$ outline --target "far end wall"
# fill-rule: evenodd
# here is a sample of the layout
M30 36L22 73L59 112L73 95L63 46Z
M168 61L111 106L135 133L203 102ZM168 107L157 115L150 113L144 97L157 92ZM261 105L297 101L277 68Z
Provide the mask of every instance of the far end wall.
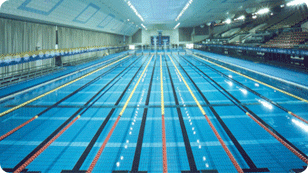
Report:
M165 36L169 36L170 38L170 44L172 45L176 44L177 45L181 45L189 43L198 42L207 38L208 38L209 30L208 32L208 27L202 27L199 26L195 27L182 27L177 29L167 30L162 30L162 35ZM136 45L150 45L151 43L151 37L154 36L158 36L158 31L156 30L149 30L139 29L132 37L132 43Z
M177 29L173 30L163 30L162 35L165 36L169 36L170 38L170 42L171 46L173 44L179 44L179 30ZM144 30L143 28L142 33L142 45L150 45L151 43L151 36L158 36L158 34L157 30Z

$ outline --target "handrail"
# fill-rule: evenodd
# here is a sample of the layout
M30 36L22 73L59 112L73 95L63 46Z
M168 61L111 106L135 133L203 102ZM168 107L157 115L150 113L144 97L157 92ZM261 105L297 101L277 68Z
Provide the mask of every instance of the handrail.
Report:
M11 60L17 58L30 58L28 57L47 55L45 54L57 56L61 54L62 56L69 55L69 53L73 52L73 54L79 53L83 53L87 51L95 50L100 49L111 49L124 47L126 46L88 46L86 47L69 48L59 49L48 49L44 50L30 51L18 53L0 54L0 60L4 60L11 59Z
M219 48L232 49L250 51L260 52L269 53L275 53L286 54L294 56L308 56L308 50L295 49L289 48L274 48L258 47L242 46L232 45L228 45L210 44L195 44L195 45L200 47L201 46Z

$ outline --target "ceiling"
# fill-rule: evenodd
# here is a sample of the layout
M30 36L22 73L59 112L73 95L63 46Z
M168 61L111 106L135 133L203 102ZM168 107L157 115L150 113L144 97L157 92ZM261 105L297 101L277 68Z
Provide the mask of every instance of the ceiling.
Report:
M4 3L0 9L0 15L6 15L36 20L54 24L59 24L106 32L124 35L132 35L141 27L141 23L149 29L173 29L176 24L180 22L180 27L189 27L196 26L210 22L235 17L246 13L247 9L256 10L266 7L271 7L291 1L292 0L193 0L191 4L177 22L175 20L189 0L10 0ZM128 1L132 4L145 21L142 21L128 5Z
M61 25L93 30L100 31L117 34L126 35L131 35L135 33L139 28L123 19L127 18L123 16L114 9L110 7L106 4L104 0L100 1L98 0L94 1L88 0L8 0L3 3L0 9L0 16L14 18L22 20L28 20L37 22L41 22L54 25Z

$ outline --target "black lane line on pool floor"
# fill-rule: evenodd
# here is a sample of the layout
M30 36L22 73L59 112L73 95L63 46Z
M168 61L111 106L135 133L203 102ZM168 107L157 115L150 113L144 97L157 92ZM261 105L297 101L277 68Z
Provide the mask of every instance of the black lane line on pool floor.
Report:
M124 106L122 105L115 106L113 105L102 105L97 104L97 105L92 106L92 108L120 108ZM64 104L55 107L60 108L84 108L87 106L79 105L62 105ZM234 106L234 104L228 103L211 103L210 105L214 107L219 106ZM45 108L51 106L49 105L28 105L30 106L25 106L23 107L30 108ZM160 105L147 105L149 106L141 105L143 106L139 106L139 108L159 108L162 106ZM184 107L183 105L173 105L167 104L169 105L165 105L165 108L171 108ZM246 106L253 105L261 105L261 103L260 102L256 102L254 103L242 103L242 105L248 105ZM185 107L198 107L197 105L187 103ZM126 107L128 108L137 108L137 106L131 105L129 106ZM208 107L208 105L204 104L199 104L203 107ZM280 102L283 103L290 103L288 102ZM11 106L14 107L14 105Z
M201 96L206 103L207 104L208 104L210 109L218 121L219 123L227 134L229 138L230 138L234 145L237 149L249 167L251 169L243 169L244 172L268 172L270 171L266 168L257 168L256 166L249 156L243 148L235 137L227 126L216 111L211 105L210 107L210 103L208 100L201 91L199 87L198 87L190 76L176 58L174 58L175 60L181 68L185 73L190 80L198 91ZM202 74L206 75L205 73Z
M146 122L147 115L148 109L148 107L146 107L143 112L143 115L140 127L137 143L135 152L133 162L132 168L131 172L134 173L134 172L138 172L140 160L141 153L143 141L144 133ZM146 100L145 105L146 106L150 105L149 104L150 97L152 86L153 78L156 65L157 56L155 57L154 66L152 72L151 78L149 86Z
M12 172L16 171L18 168L24 164L30 158L42 148L54 137L70 122L78 115L78 113L82 111L84 109L82 108L81 108L77 111L68 119L62 124L50 135L42 142L33 150L21 161L12 169L4 169L5 171ZM89 99L85 105L87 105L100 93L117 77L126 70L126 68L122 71L114 78L99 91L90 99ZM132 64L135 62L131 63Z
M211 106L208 107L212 110L212 111L219 122L233 143L234 145L240 153L245 161L249 167L249 169L243 169L244 172L268 172L270 171L266 168L257 168L257 167L249 156L244 149L237 140L234 136L230 130L220 117L213 107ZM232 101L229 97L218 88L209 81L204 77L205 75L208 78L218 86L224 90L224 88L218 84L218 83L213 80L206 74L201 70L186 59L185 58L181 56L183 58L189 63L191 64L191 66L195 67L196 69L193 68L191 67L195 72L201 76L209 83L220 92L225 96L231 101ZM204 100L207 104L209 104L211 103L207 100L202 92L200 92L201 95ZM197 68L204 76L202 76L200 73L197 72ZM199 89L197 85L194 86L197 88L198 92L199 90ZM190 79L191 79L186 72L185 72ZM183 70L184 70L182 66L180 65Z
M17 127L8 132L0 137L0 141L19 130L32 121L36 119L40 116L45 113L51 109L56 107L61 103L77 93L93 83L97 81L103 77L104 76L108 74L112 71L117 67L123 63L127 62L130 59L126 59L126 60L119 64L113 67L107 71L90 81L79 88L65 97L60 100L52 105L48 106L46 109L39 113L34 117L25 122ZM32 106L30 105L25 105L28 106ZM36 105L31 105L34 106ZM113 63L112 61L111 63ZM18 106L17 104L16 106Z
M276 106L282 110L297 118L302 121L306 123L307 123L307 120L295 114L286 108L282 106L277 102L273 101L270 99L264 96L252 89L243 84L236 80L221 72L205 63L198 59L193 56L191 56L192 58L206 66L209 69L217 73L222 75L227 79L232 81L238 84L242 87L246 89L254 94L259 97L267 101ZM186 58L184 57L183 57L184 59Z
M282 144L287 148L299 158L307 164L308 164L308 157L305 153L300 150L294 145L284 137L272 127L263 120L256 114L252 111L246 106L244 105L230 93L227 91L217 83L217 85L221 87L223 91L233 98L231 99L228 97L230 100L232 102L237 106L243 111L259 125L267 131Z
M199 170L198 172L196 165L192 150L189 139L185 125L182 113L180 108L178 106L177 108L177 112L181 128L183 138L186 151L188 161L190 169L189 173L190 172L193 173L200 172ZM168 72L172 88L172 90L176 105L179 106L179 103L174 86L173 80L171 75L169 67L165 56L165 62Z
M84 171L80 171L80 169L86 159L93 147L100 135L104 129L109 120L116 109L114 107L108 114L107 116L95 134L90 142L87 147L82 154L73 168L72 171L67 170L63 170L62 173L77 172L86 172ZM118 99L115 104L116 107L120 102L124 96L129 87L138 73L145 63L146 62L145 60L136 72Z

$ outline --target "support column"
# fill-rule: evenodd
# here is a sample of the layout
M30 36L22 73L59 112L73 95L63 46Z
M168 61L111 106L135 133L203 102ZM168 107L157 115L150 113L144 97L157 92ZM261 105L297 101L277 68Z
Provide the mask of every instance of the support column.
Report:
M63 66L62 59L60 55L58 56L56 56L55 59L55 66ZM55 48L57 51L58 47L58 29L56 25L56 43Z
M308 56L304 56L304 65L307 69L308 67Z

